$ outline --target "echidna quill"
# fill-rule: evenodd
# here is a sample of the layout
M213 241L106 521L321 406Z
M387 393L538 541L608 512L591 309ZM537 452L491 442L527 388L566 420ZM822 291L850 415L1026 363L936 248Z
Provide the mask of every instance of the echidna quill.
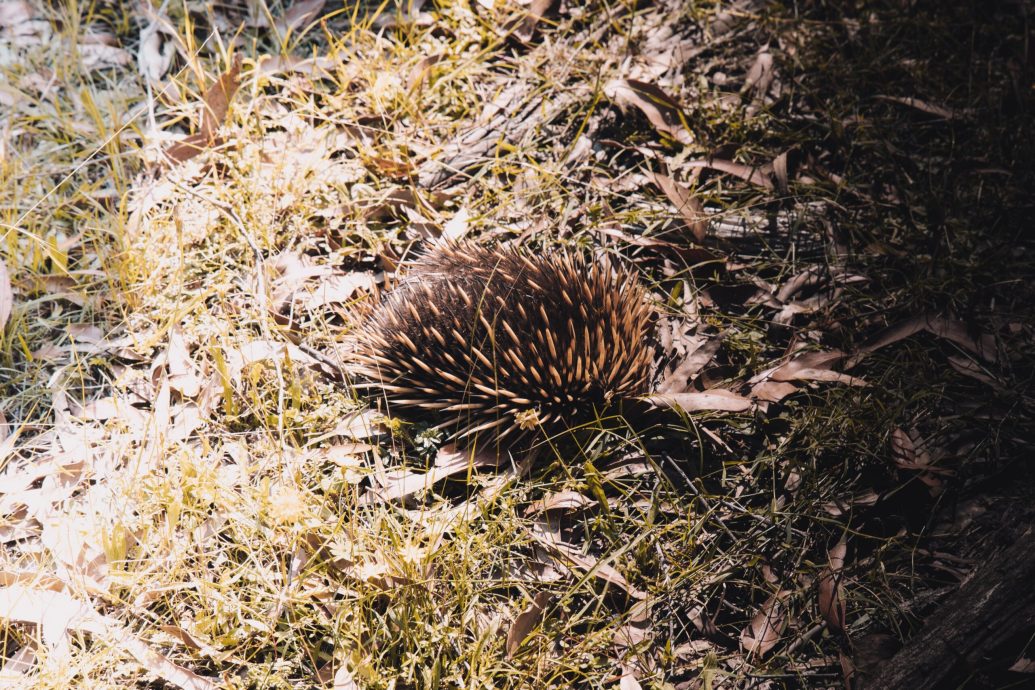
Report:
M551 436L597 418L618 402L648 393L654 359L653 336L654 312L634 274L604 258L588 258L582 253L562 251L531 255L515 248L486 248L468 243L447 243L421 259L359 329L355 373L387 403L389 413L407 419L426 420L464 445L478 436L497 443L521 440L537 431Z

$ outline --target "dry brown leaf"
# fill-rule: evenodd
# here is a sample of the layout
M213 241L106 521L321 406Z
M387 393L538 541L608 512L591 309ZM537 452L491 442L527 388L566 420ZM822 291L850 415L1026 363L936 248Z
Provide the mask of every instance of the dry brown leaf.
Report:
M286 12L275 20L274 27L283 40L299 26L309 23L314 20L326 4L326 0L296 0Z
M624 667L619 682L619 690L642 690L642 686L638 680L634 669L630 667Z
M0 28L8 28L33 19L36 15L35 10L31 4L23 0L8 0L10 1L0 2Z
M353 676L346 666L342 665L334 674L333 681L332 690L361 690L361 686L356 682Z
M522 11L522 16L508 25L508 30L512 30L513 34L523 43L529 43L533 36L536 28L541 19L550 8L554 4L555 0L532 0L528 8Z
M748 626L743 629L740 638L741 644L747 653L762 656L772 649L780 641L785 616L781 602L789 593L785 591L780 591L769 598L752 619Z
M483 467L496 466L499 461L495 453L483 452L472 453L458 450L453 444L448 444L440 449L433 467L425 472L406 470L398 470L375 472L372 476L377 487L373 488L361 497L361 504L368 504L379 501L384 502L397 500L431 488L436 483L449 477Z
M506 647L506 655L508 659L512 657L526 637L541 623L545 609L550 604L551 594L545 591L540 591L535 596L530 605L516 617L507 634Z
M102 43L88 43L77 46L80 59L80 64L85 71L90 71L115 67L121 67L132 63L133 57L129 52L119 47L106 45Z
M768 91L775 76L773 57L766 46L757 55L745 78L745 82L741 89L742 94L755 90L757 99L763 97Z
M469 228L469 212L466 207L461 207L453 217L443 225L441 239L454 241L459 240L468 234Z
M771 166L772 170L772 176L775 181L776 187L779 192L785 194L789 193L789 184L792 166L792 154L797 153L793 148L778 155L773 161Z
M529 516L554 510L576 511L596 505L595 501L576 491L567 490L548 494L540 500L533 503L525 510L525 515Z
M818 600L820 612L827 624L829 629L843 635L848 635L845 627L846 617L846 603L842 594L843 569L847 547L843 537L837 544L828 551L829 564L820 574L818 582Z
M733 175L748 182L762 187L767 190L772 190L774 185L769 176L760 168L750 166L723 159L710 159L685 162L685 167L694 168L707 168Z
M958 118L961 114L960 112L940 105L930 103L921 99L912 97L900 97L884 95L877 95L873 98L883 101L903 105L920 111L933 116L949 120Z
M149 82L156 83L162 79L171 65L173 56L175 52L175 45L172 41L163 39L163 33L155 22L146 26L141 30L137 57L139 73Z
M723 389L711 389L707 391L657 394L644 398L649 402L659 407L668 407L686 412L705 411L717 411L740 412L751 409L754 404L751 400L731 391Z
M796 392L799 388L790 382L764 381L754 385L751 390L750 398L766 402L778 402L784 398Z
M239 78L241 59L239 54L234 57L231 67L206 91L203 101L199 131L168 147L164 153L174 163L181 163L192 158L207 148L217 144L217 131L224 121L231 101L240 83Z
M331 276L321 281L318 287L304 302L306 308L313 310L330 304L347 302L353 298L357 291L364 290L372 292L376 289L379 281L373 273L367 272L354 272L349 274Z
M633 106L640 110L658 131L685 145L691 144L694 138L686 126L682 110L678 103L658 86L633 79L617 79L607 84L604 89L604 94L622 108Z
M939 337L947 339L986 360L995 363L998 359L995 337L988 334L971 335L965 325L961 322L938 316L922 315L899 322L884 329L876 334L845 363L845 370L854 367L870 354L880 349L925 330Z
M267 77L286 72L292 72L316 79L325 78L333 75L338 63L332 59L324 56L303 57L292 55L265 55L257 58L259 76Z
M663 191L682 216L685 223L698 243L704 241L708 225L701 202L685 187L667 175L647 171L645 176Z
M951 367L956 371L968 377L998 389L1003 390L1003 384L975 361L965 357L950 356L947 358Z
M633 586L616 569L599 559L584 555L579 548L562 540L549 523L539 519L531 527L530 532L533 538L560 560L562 565L579 569L622 589L631 597L638 599L645 599L647 594Z
M787 382L800 380L837 382L850 385L863 386L868 385L864 380L831 369L844 359L844 354L838 350L806 352L782 364L767 370L753 377L749 382L755 384L765 381Z
M440 54L423 57L409 72L406 81L406 91L413 92L420 89L427 80L433 66L441 62L445 57Z
M9 275L5 262L0 257L0 333L4 329L9 319L13 309L13 293Z
M723 340L721 336L705 339L677 365L671 373L666 374L658 386L657 393L664 394L672 394L690 392L688 388L689 384L693 379L708 363L712 361L720 348Z

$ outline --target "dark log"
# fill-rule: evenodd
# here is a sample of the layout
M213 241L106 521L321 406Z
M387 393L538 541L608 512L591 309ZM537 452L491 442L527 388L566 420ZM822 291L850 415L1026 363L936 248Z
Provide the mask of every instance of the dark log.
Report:
M948 597L929 618L923 630L915 636L871 679L865 679L861 686L867 690L906 688L913 690L928 690L959 687L962 681L976 672L1002 674L1011 661L1001 662L999 668L985 669L989 659L1002 655L1004 645L1035 625L1035 526L1021 527L1021 533L1013 544L977 567L956 592Z

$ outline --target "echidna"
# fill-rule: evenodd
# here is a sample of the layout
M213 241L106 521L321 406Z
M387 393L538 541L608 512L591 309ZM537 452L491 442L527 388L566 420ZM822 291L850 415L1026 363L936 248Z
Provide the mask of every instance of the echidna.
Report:
M560 251L532 254L513 248L487 248L465 242L442 245L423 257L359 329L355 372L387 402L390 413L406 418L427 420L463 444L482 434L491 440L513 442L535 429L551 435L599 417L612 404L649 392L654 355L652 327L654 312L634 274L603 257L589 258L583 253Z

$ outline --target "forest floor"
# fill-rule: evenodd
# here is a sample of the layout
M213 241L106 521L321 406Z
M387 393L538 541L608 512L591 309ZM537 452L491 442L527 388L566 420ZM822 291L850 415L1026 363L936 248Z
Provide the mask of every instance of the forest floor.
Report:
M3 687L358 688L846 688L875 677L973 572L1033 522L1034 195L1032 4L1019 2L575 2L560 0L337 4L319 0L227 2L4 2L0 3L0 605ZM635 270L657 304L659 364L655 390L673 411L646 428L601 429L578 448L496 466L367 406L342 373L357 315L438 237L606 253ZM1009 687L1031 682L1035 653L1028 638L961 672L954 687Z

